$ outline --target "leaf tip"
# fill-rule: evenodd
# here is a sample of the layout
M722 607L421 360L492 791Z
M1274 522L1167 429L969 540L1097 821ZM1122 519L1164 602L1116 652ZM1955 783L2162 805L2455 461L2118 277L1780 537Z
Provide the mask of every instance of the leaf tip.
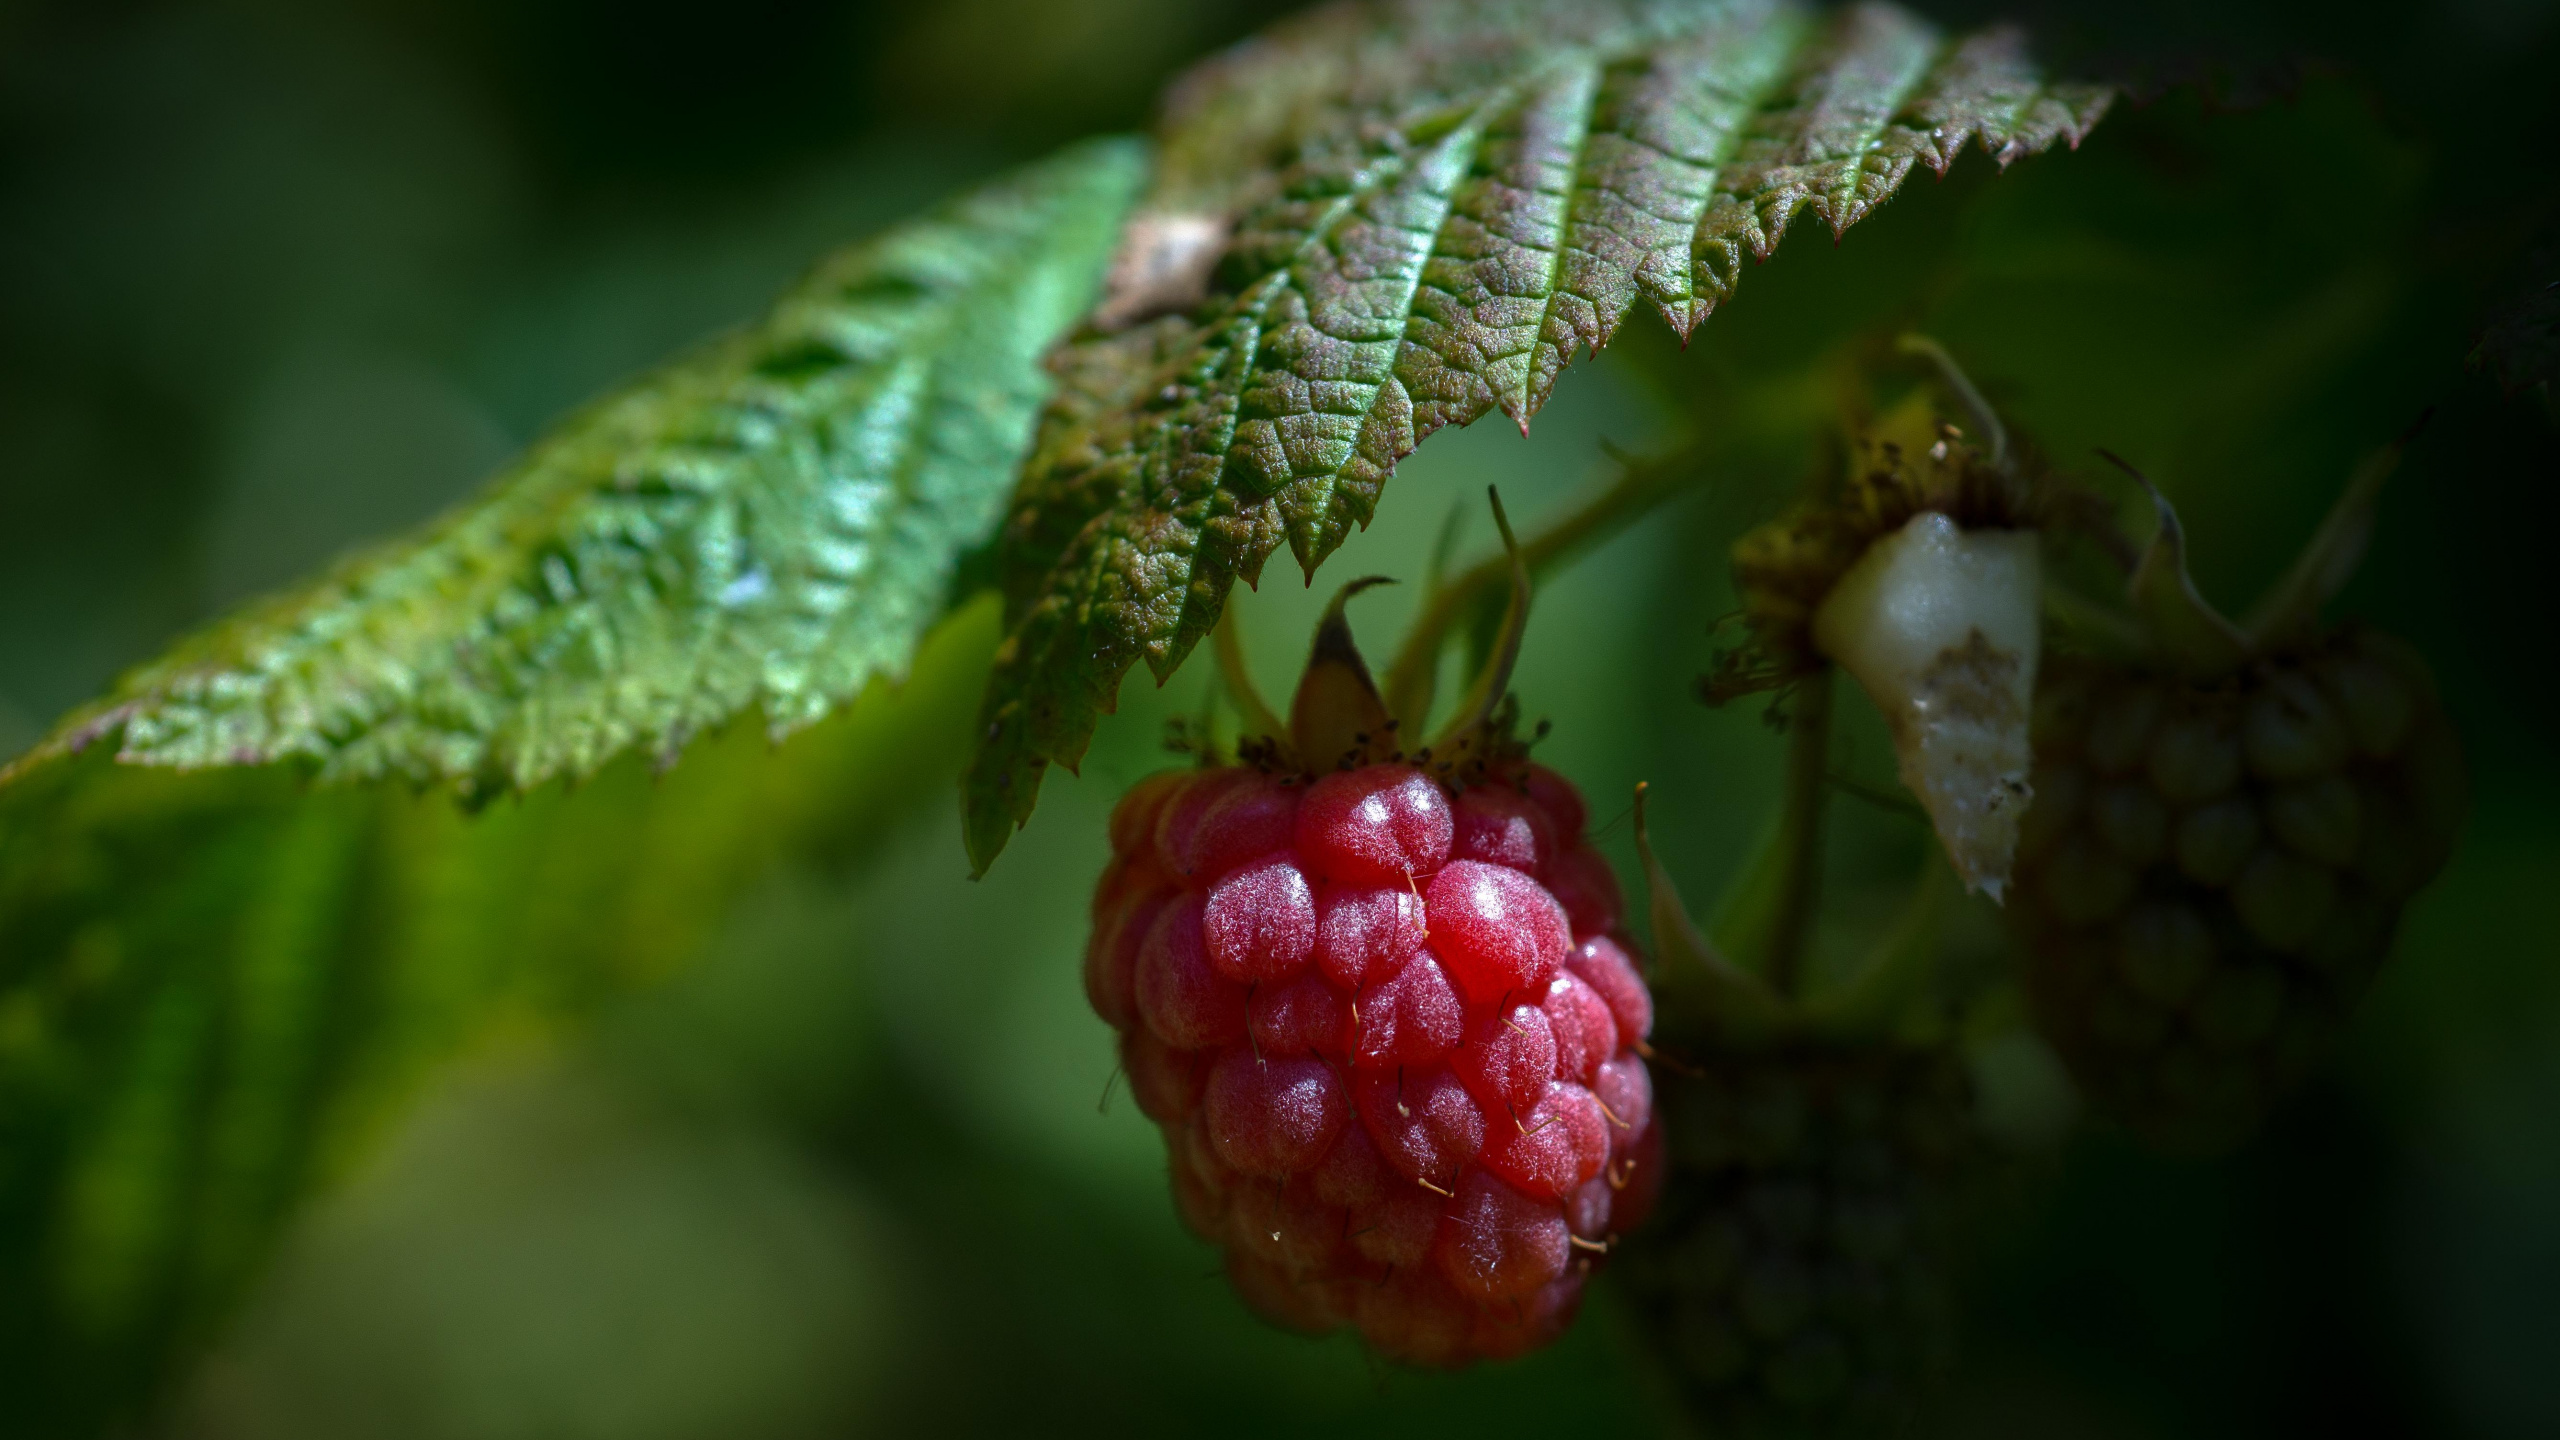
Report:
M1045 762L1034 756L1023 757L1022 766L1028 773L1028 784L1020 783L1010 763L998 762L990 769L982 756L963 782L964 846L971 864L971 879L982 878L1009 844L1013 834L1027 821L1031 800L1035 800Z

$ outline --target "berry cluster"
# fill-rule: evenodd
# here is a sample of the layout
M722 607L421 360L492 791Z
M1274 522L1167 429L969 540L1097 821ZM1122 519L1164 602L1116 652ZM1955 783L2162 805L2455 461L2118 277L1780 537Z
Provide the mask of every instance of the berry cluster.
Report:
M1890 1434L1903 1423L1952 1350L1953 1312L1945 1277L1948 1210L1969 1145L1968 1089L1960 1064L1945 1051L1796 1042L1770 1051L1720 1054L1666 1079L1661 1108L1674 1159L1660 1218L1638 1241L1627 1274L1651 1337L1705 1431L1717 1436Z
M2401 906L2447 859L2464 804L2460 754L2422 662L2400 645L2353 630L2292 657L2264 660L2218 682L2182 681L2071 659L2051 663L2038 689L2033 806L2025 817L2013 914L2027 941L2026 982L2038 1019L2096 1105L2171 1148L2212 1149L2236 1140L2304 1073L2366 987L2389 948Z
M1618 928L1623 903L1608 864L1583 841L1584 807L1573 787L1539 766L1459 789L1408 764L1346 768L1313 780L1245 765L1156 774L1131 789L1111 819L1112 860L1097 889L1084 979L1094 1009L1120 1032L1123 1063L1140 1108L1164 1130L1177 1209L1193 1231L1223 1247L1238 1291L1274 1321L1316 1333L1351 1324L1388 1357L1433 1366L1515 1355L1551 1341L1572 1317L1590 1264L1646 1211L1661 1166L1649 1076L1636 1048L1651 1026L1651 999Z

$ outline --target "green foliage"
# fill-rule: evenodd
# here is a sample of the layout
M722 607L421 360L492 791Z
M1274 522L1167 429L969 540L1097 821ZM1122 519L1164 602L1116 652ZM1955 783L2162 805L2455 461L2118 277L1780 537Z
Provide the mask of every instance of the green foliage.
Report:
M573 417L465 510L176 646L0 774L0 1378L15 1424L77 1432L148 1399L170 1359L221 1316L294 1202L349 1161L431 1065L498 1036L536 1028L671 967L698 947L731 895L780 854L877 828L891 809L950 771L993 632L985 606L919 663L924 632L948 611L961 561L991 530L1046 387L1039 356L1089 303L1148 160L1141 144L1104 140L1071 149L829 259L760 321ZM920 664L908 690L768 753L774 742ZM441 781L473 800L523 797L473 818L430 789ZM311 787L312 779L413 781L408 787ZM555 777L589 782L573 794L534 788Z
M2108 103L2106 88L2046 84L2007 28L1954 38L1898 7L1872 3L1827 14L1799 4L1521 2L1331 7L1210 64L1177 87L1162 138L1165 161L1136 225L1163 238L1120 274L1101 319L1059 362L1067 382L1046 416L1001 547L1009 629L985 705L967 796L968 844L982 870L1031 811L1047 764L1075 765L1130 665L1143 658L1161 680L1211 628L1237 578L1252 584L1283 539L1307 574L1373 514L1387 476L1430 432L1499 410L1524 428L1577 350L1597 350L1639 303L1655 307L1684 338L1732 293L1745 259L1765 259L1805 208L1839 233L1893 193L1918 161L1942 173L1969 140L2006 162L2082 135Z
M1892 194L1918 162L1941 172L1974 140L2002 163L2085 133L2108 93L2044 83L2009 30L1951 38L1894 6L1539 3L1329 9L1209 64L1174 92L1152 181L1143 145L1104 140L1067 151L829 260L762 320L575 416L463 511L179 644L0 773L0 1376L26 1425L74 1432L146 1407L173 1361L220 1320L298 1200L350 1164L435 1063L551 1025L690 956L740 887L781 854L869 835L977 742L967 839L981 869L1028 811L1048 761L1074 763L1137 658L1168 674L1284 538L1308 573L1373 513L1387 473L1430 432L1499 410L1525 428L1578 350L1597 350L1644 304L1686 338L1807 207L1837 234ZM983 606L918 659L919 638L947 611L1027 446L1032 454L1002 546L1006 636ZM914 664L908 690L768 749ZM997 671L976 726L965 715L993 649ZM430 791L444 787L491 806L471 816ZM312 787L312 780L406 780L408 787Z
M116 765L103 750L39 771L0 800L0 1380L14 1433L94 1432L99 1415L148 1403L164 1368L207 1333L263 1258L289 1207L354 1161L433 1067L459 1053L542 1032L602 997L664 973L703 946L734 895L782 855L865 845L950 774L994 634L994 606L981 604L946 626L918 655L911 677L775 749L749 724L698 745L671 775L628 755L574 791L553 787L471 816L441 797L388 786L311 788L284 766L177 772Z
M2001 1433L2026 1399L2052 1432L2255 1434L2352 1414L2393 1433L2550 1433L2558 971L2542 961L2559 892L2537 553L2553 523L2541 418L2452 373L2549 152L2533 145L2532 78L2550 72L2553 28L2451 26L2434 13L2295 10L2286 47L2361 53L2360 84L2308 86L2301 101L2234 115L2176 97L2098 128L2084 154L1996 179L1971 162L1869 218L1856 244L1800 237L1681 351L1666 328L1637 325L1514 442L1507 425L1442 437L1404 469L1386 524L1355 537L1339 563L1418 577L1444 509L1477 516L1456 553L1486 546L1480 499L1488 480L1534 526L1599 468L1599 438L1713 443L1714 483L1543 586L1517 689L1556 728L1543 754L1591 794L1621 875L1631 827L1607 818L1639 777L1654 782L1658 842L1695 901L1740 867L1774 807L1781 746L1750 708L1690 704L1732 601L1723 557L1734 532L1781 503L1834 396L1807 366L1851 335L1915 323L1942 335L2028 433L2067 466L2102 444L2142 463L2189 514L2207 593L2243 594L2275 575L2353 460L2429 403L2446 404L2345 608L2413 628L2445 680L2484 779L2481 824L2413 913L2347 1059L2263 1148L2218 1166L2139 1163L2094 1132L2033 1168L2038 1205L1996 1227L1966 1370L1926 1433ZM802 252L765 188L841 197L903 193L1000 108L1006 65L1124 59L1187 0L1108 5L1060 23L1083 47L1024 43L1023 0L962 0L939 73L898 56L908 87L937 90L949 128L899 109L894 130L840 155L842 136L756 111L843 52L731 26L742 59L824 48L833 58L707 88L698 26L620 26L614 65L562 63L587 54L604 6L538 5L539 27L455 25L452 51L280 74L222 28L254 23L280 43L415 8L336 7L326 25L184 0L90 12L0 84L40 124L1 189L11 421L6 703L50 705L185 604L185 560L242 462L194 437L314 418L308 392L265 384L244 317L300 337L318 323L285 278L435 241L436 284L395 267L372 287L450 319L437 335L363 333L513 418L551 405L556 377L579 368L590 323L624 338L653 314L650 294L721 289L719 268L669 285L669 264L627 263L690 229ZM691 1101L707 1064L727 1074L706 1143L668 1182L725 1192L767 1126L825 1171L883 1255L860 1297L880 1334L838 1371L888 1377L846 1421L810 1433L1005 1433L1108 1409L1133 1433L1642 1432L1662 1418L1604 1288L1555 1352L1459 1377L1378 1376L1348 1349L1254 1327L1181 1232L1162 1193L1161 1143L1121 1089L1095 1114L1113 1060L1075 982L1093 839L1114 792L1162 761L1160 722L1197 713L1208 666L1128 695L1071 786L1051 776L1045 820L971 887L954 864L955 815L852 886L812 879L747 899L754 943L705 950L685 985L648 996L649 1023L603 1042L666 1070ZM842 1335L726 1282L731 1238L803 1236L789 1215L742 1203L630 1224L650 1180L514 1090L473 1087L465 1116L542 1151L454 1164L451 1146L403 1147L438 1176L371 1171L386 1202L295 1310L290 1347L241 1345L197 1373L235 1399L246 1352L265 1380L209 1434L783 1433L668 1401L743 1343L772 1355L849 1355ZM131 856L132 900L101 881L86 903L99 933L160 931L158 973L201 963L249 981L305 927L251 943L239 908L308 891L284 867L371 863L293 843L290 806L353 804L320 838L426 835L439 905L372 909L382 927L460 925L473 900L512 918L390 971L378 936L338 971L421 1009L419 1029L357 1032L418 1064L499 1042L676 959L717 892L673 853L700 823L701 865L738 843L727 824L641 806L643 761L611 764L555 815L557 795L498 804L466 826L449 806L320 790L287 779L117 770L103 752L27 781L120 795L132 821L109 848L76 837L17 847L20 860ZM57 1155L138 1106L106 1060L145 1004L91 1016L87 1042L62 1047L50 1089L0 1090L12 1239L0 1295L0 1432L95 1429L66 1396L105 1395L96 1367L160 1351L147 1315L114 1337L75 1340L50 1256L70 1253ZM516 163L543 177L538 221L443 264L457 247L408 219L456 209L361 125L463 76L470 148L448 167L477 184ZM1830 808L1824 936L1806 965L1821 983L1846 976L1893 911L1925 831L1845 796ZM937 790L964 744L995 616L978 612L975 649L920 664L936 708L877 751ZM320 1179L391 1123L450 1135L451 1110L408 1112L397 1072L291 1112L324 1134L303 1175ZM187 795L239 800L243 850L191 889L154 881L215 822L154 838ZM2005 1129L2051 1142L2068 1099L2031 1047L2003 1045ZM787 802L880 832L881 808L803 763L834 725L796 736L776 762ZM1279 585L1248 603L1267 685L1324 599ZM767 790L751 722L697 748L660 791L725 779ZM175 1231L125 1275L212 1269L190 1219L233 1209L210 1186L180 1189ZM507 85L616 143L612 163L564 162L507 106ZM1890 782L1886 735L1856 703L1840 761L1870 793ZM1203 123L1175 199L1227 214L1215 194L1233 160ZM165 98L218 76L250 119L226 129ZM241 1113L227 1059L167 1114ZM299 102L341 129L315 166L277 111ZM173 206L172 191L274 218L249 233ZM626 887L577 881L632 846L658 855ZM1420 586L1378 594L1363 633L1394 634ZM1230 89L1232 126L1298 92ZM216 1055L247 1057L253 1032L204 1020ZM1993 972L1987 935L1950 949L1951 969ZM2165 47L2190 43L2179 17L2127 16ZM169 236L175 265L142 264L128 233ZM398 195L379 239L341 217ZM44 1009L10 1000L0 1034L26 1035ZM594 1183L531 1193L555 1162ZM810 1296L844 1282L807 1264L792 1276ZM460 849L479 833L518 837L485 860ZM347 1075L287 1052L273 1073ZM20 933L0 934L0 974L16 975ZM1017 37L1004 57L969 48L985 32ZM2362 45L2333 46L2338 26L2368 25Z
M1083 144L829 259L759 322L575 415L473 503L419 535L347 561L317 583L259 604L136 671L0 776L2 784L114 736L121 761L187 767L314 761L322 778L444 781L479 799L593 771L634 747L671 761L688 740L757 706L776 737L814 721L877 675L902 672L922 631L945 611L958 558L991 530L1046 387L1037 359L1088 306L1146 162L1142 146L1117 139Z

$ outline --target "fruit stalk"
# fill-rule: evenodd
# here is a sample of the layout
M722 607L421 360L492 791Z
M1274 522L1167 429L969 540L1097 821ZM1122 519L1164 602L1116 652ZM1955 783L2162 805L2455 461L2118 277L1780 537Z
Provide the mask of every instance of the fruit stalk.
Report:
M1828 793L1833 685L1829 666L1810 674L1793 692L1783 808L1778 839L1783 865L1766 968L1773 988L1782 996L1794 1000L1801 992L1804 963L1819 906L1824 811Z
M1603 540L1685 490L1704 473L1692 449L1658 460L1629 464L1617 481L1516 546L1517 563L1534 579L1584 547ZM1446 637L1493 594L1512 583L1514 556L1498 552L1433 588L1384 678L1384 696L1392 713L1410 725L1431 706L1439 660Z

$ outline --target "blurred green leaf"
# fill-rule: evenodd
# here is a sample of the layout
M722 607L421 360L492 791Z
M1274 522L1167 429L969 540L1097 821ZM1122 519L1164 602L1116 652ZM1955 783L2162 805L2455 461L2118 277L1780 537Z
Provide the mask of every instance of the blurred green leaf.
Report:
M289 766L183 772L118 765L102 751L38 771L0 800L0 1381L13 1433L95 1433L101 1417L146 1406L170 1367L223 1316L296 1203L363 1153L438 1062L550 1026L687 959L707 942L735 894L783 854L863 845L953 773L996 627L993 603L972 606L923 647L903 688L878 680L864 702L775 749L754 725L735 725L662 777L629 755L574 791L551 787L471 816L440 796L387 786L313 788Z
M1072 148L826 260L763 319L572 417L473 503L414 537L347 561L317 583L259 604L140 668L0 776L3 785L113 736L123 761L185 767L311 761L323 778L444 781L481 798L582 775L637 747L671 760L690 738L757 707L777 737L816 720L879 674L899 674L924 629L946 610L958 558L991 531L1046 387L1038 357L1089 304L1148 159L1141 143L1106 139Z
M1431 432L1499 410L1525 427L1577 350L1597 350L1641 301L1686 336L1733 290L1745 258L1766 259L1800 209L1841 232L1891 195L1918 161L1942 173L1969 140L2006 162L2082 135L2108 104L2106 88L2047 84L2009 28L1953 37L1891 4L1824 12L1801 4L1445 3L1330 7L1216 59L1176 86L1163 133L1164 161L1098 324L1070 349L1001 548L1009 630L987 698L967 798L969 848L982 870L1031 811L1047 764L1076 764L1129 667L1142 658L1163 678L1212 627L1234 581L1252 582L1284 538L1308 574L1372 514L1388 473Z
M952 770L992 637L993 606L981 606L920 660L923 633L949 609L961 558L991 530L1046 386L1039 356L1090 301L1148 160L1141 143L1079 145L829 259L761 321L572 418L469 508L175 647L0 775L0 1377L14 1424L78 1434L148 1405L170 1362L218 1321L297 1200L355 1156L433 1064L512 1032L533 1031L687 958L739 888L781 853L860 834ZM768 754L772 743L910 670L909 688ZM441 781L473 800L522 797L473 819L427 789ZM414 781L414 787L312 787L312 779ZM556 777L589 782L574 794L535 788Z

